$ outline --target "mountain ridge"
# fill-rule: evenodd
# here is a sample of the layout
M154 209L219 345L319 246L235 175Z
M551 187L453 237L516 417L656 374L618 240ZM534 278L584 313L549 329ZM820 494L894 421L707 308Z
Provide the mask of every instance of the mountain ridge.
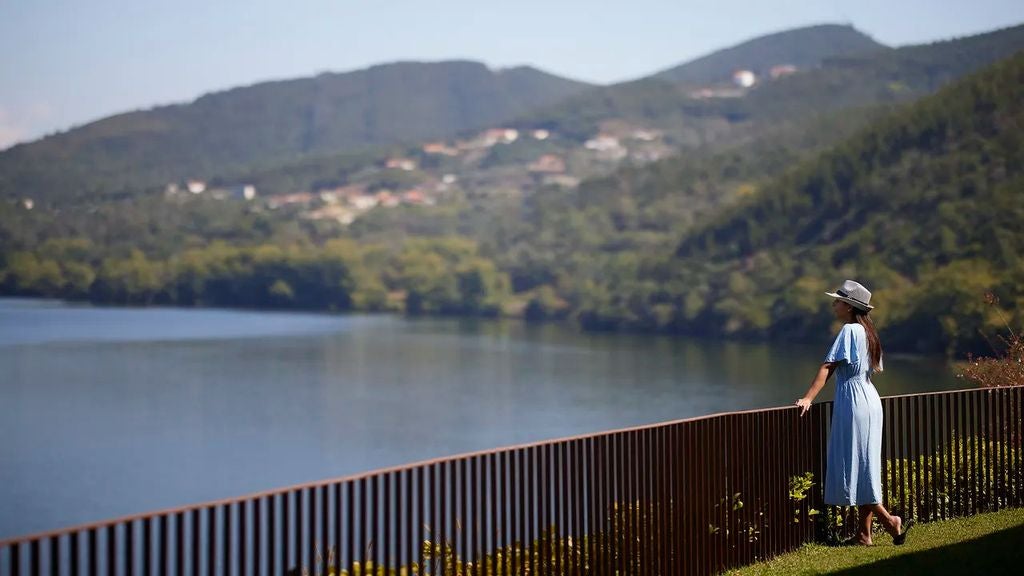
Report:
M739 69L750 69L759 76L768 74L773 65L792 65L799 69L814 68L830 57L892 49L848 24L818 24L784 30L758 36L654 73L649 76L681 84L696 85L730 82L732 73ZM815 48L809 50L806 44L813 44Z
M115 191L193 176L204 176L223 168L314 153L333 152L444 136L497 123L587 88L591 85L565 79L528 66L495 71L476 61L446 61L438 63L398 62L346 73L328 73L300 79L271 81L205 94L188 103L168 105L109 116L78 128L0 152L0 195L48 193L60 197ZM80 183L93 180L87 190L81 190Z
M752 136L752 121L790 122L806 113L907 100L934 90L936 86L1023 44L1024 27L1018 26L951 41L858 54L832 55L823 59L827 66L756 86L741 98L695 98L685 86L654 76L610 86L596 86L556 76L530 66L493 69L469 60L426 62L410 60L381 64L350 72L325 72L313 77L267 81L204 94L192 101L114 115L57 135L0 152L0 197L31 197L61 201L135 192L188 178L209 178L270 164L284 165L293 160L456 136L486 127L549 128L581 143L597 132L605 118L635 119L658 126L683 147L725 144ZM712 53L691 63L770 39L798 38L839 29L866 43L870 39L849 26L826 25L776 33Z

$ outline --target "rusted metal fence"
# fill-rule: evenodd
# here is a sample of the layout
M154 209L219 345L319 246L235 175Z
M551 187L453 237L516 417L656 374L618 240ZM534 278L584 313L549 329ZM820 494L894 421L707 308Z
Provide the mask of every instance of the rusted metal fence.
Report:
M807 542L842 536L852 523L839 524L843 513L820 503L832 404L822 403L801 418L793 407L722 414L452 457L345 478L105 522L0 542L0 576L67 575L147 576L358 575L710 574L775 556ZM887 506L896 513L926 521L1024 505L1024 467L1021 442L1024 386L888 397L884 399L883 481Z

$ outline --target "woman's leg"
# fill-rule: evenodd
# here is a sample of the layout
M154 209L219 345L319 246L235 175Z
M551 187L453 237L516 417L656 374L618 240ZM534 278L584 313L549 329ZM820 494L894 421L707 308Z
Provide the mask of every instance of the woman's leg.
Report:
M872 539L871 527L872 523L874 509L872 508L877 505L862 505L858 507L859 515L859 539L861 543L870 544Z
M894 537L899 535L902 527L902 520L900 517L891 515L881 503L863 505L859 507L861 520L860 525L860 534L870 536L871 522L872 514L877 514L881 523L888 533Z

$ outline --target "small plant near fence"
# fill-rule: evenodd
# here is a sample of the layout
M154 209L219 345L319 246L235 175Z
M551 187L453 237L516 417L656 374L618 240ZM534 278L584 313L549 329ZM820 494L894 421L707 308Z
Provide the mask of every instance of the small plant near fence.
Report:
M1019 333L1013 330L1008 320L998 306L999 298L989 291L984 298L986 304L993 309L1005 328L1007 334L998 336L999 344L994 343L986 336L994 355L990 357L976 357L969 355L968 360L960 365L958 377L969 381L981 387L991 387L1024 385L1024 342Z
M941 450L912 459L889 460L883 485L888 501L895 503L892 507L895 514L909 514L913 505L915 519L926 521L969 515L973 510L993 511L1008 507L1011 502L1019 501L1024 494L1021 464L1024 452L1019 442L1002 442L966 437ZM1015 466L988 466L986 462L996 453L1006 462L1018 463Z
M667 540L672 537L672 532L660 533L658 519L662 514L659 504L636 502L629 504L613 504L608 521L614 530L613 536L603 532L578 538L559 536L556 526L543 530L537 538L525 545L519 541L470 560L460 557L451 542L425 540L420 548L425 563L414 562L407 566L395 567L356 562L338 571L333 547L329 550L327 576L423 576L443 574L454 576L528 576L532 574L554 574L560 566L562 574L576 571L569 567L582 566L582 573L586 574L596 570L595 559L617 566L625 566L628 573L637 570L642 565L641 550L643 542L637 534L644 534L648 543ZM289 570L289 576L323 576L318 568L323 558L317 554L317 569L312 572L306 567ZM665 513L672 514L672 503ZM625 534L631 535L627 541Z

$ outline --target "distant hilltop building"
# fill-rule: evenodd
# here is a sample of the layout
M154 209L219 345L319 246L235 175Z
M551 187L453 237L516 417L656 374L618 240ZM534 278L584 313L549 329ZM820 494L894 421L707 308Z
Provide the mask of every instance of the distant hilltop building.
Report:
M650 142L658 139L662 136L661 132L655 130L637 129L632 132L630 136L634 139L646 142Z
M754 72L750 70L737 70L733 75L733 82L738 86L742 88L750 88L757 82L757 78Z
M339 186L332 188L324 188L319 190L318 193L321 201L328 204L334 204L350 198L364 194L366 190L366 186L359 184L349 184L351 185Z
M315 210L304 213L301 217L312 220L332 220L344 225L351 224L355 219L355 214L350 210L343 206L337 205L328 205Z
M398 169L406 171L411 171L416 169L417 165L415 161L407 158L389 158L386 162L386 168L393 169Z
M771 68L769 74L772 79L776 79L794 74L797 72L797 67L790 64L786 64L782 65L776 65Z
M549 174L544 176L543 181L543 185L552 185L564 188L574 188L578 186L580 182L580 178L564 174Z
M533 138L537 140L547 140L550 136L550 131L543 129L537 129L532 132Z
M249 200L253 200L256 196L256 189L254 185L248 184L242 184L228 187L228 191L231 196L238 199Z
M195 194L199 194L205 191L207 187L206 182L199 180L193 180L191 179L186 181L186 188L190 193Z
M508 144L517 140L519 136L519 131L515 129L497 128L486 130L481 136L485 146L491 146L499 143Z
M394 207L399 205L400 199L389 191L384 190L377 192L376 197L379 206L388 207Z
M231 185L209 189L206 191L214 198L220 200L229 199L233 199L250 201L256 198L256 190L255 186L248 184L238 184L236 185Z
M254 185L248 184L240 184L210 187L205 181L196 179L186 179L183 184L176 182L172 182L166 185L164 190L166 195L172 196L184 191L194 195L207 194L218 199L233 198L247 200L253 200L256 196L256 189Z
M295 193L282 194L271 196L266 198L268 208L274 210L286 205L307 205L313 202L317 198L312 192L293 192Z
M373 194L360 194L348 198L348 204L357 210L362 211L368 210L378 205L379 204L379 200L377 196Z
M715 89L707 88L703 88L698 90L690 92L689 97L696 99L725 98L739 98L744 96L746 92L744 88L719 88Z
M558 156L553 154L544 154L528 166L528 171L536 173L559 174L564 173L566 169L566 165L564 160Z
M479 133L476 137L466 141L457 141L455 145L456 150L460 152L465 152L490 148L498 144L509 144L517 140L520 135L518 130L507 128L491 128Z
M434 205L434 200L428 196L421 190L416 188L405 191L401 195L401 199L404 203L416 205Z
M608 135L600 134L595 137L586 141L583 146L587 149L602 152L616 150L622 147L618 139Z
M449 146L444 142L430 142L423 145L422 148L423 152L427 154L452 156L456 156L459 154L459 150Z
M584 143L585 148L596 153L597 158L606 161L617 161L627 156L628 152L627 148L615 137L605 134L600 134Z

